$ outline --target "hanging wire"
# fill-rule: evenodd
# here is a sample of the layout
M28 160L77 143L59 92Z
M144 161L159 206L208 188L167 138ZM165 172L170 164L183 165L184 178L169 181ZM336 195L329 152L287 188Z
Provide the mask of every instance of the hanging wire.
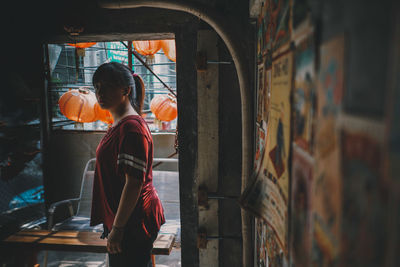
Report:
M176 80L165 82L159 77L164 77L167 79L176 77L176 75L169 74L171 71L176 72L175 68L162 68L168 71L167 73L155 73L151 67L158 66L175 66L175 62L161 62L152 64L148 64L141 58L137 52L133 50L133 54L140 63L131 65L138 67L143 67L150 72L143 73L137 72L139 76L150 77L156 77L157 81L145 79L149 82L146 90L150 95L157 94L166 94L165 89L176 97ZM59 70L53 69L54 73L57 73L57 77L62 77L67 82L51 82L50 90L54 95L67 91L71 88L78 88L82 86L91 86L93 84L75 80L71 80L72 76L69 70L76 69L76 66L71 66L70 63L75 63L70 61L71 54L75 48L66 44L62 44L66 51L60 54L61 58L67 65L63 64L60 62L56 65ZM108 51L127 52L127 46L124 42L120 42L126 49L114 48L108 47L106 42L100 42L96 45L85 49L87 51L94 52L97 57L100 57L100 62L107 62L111 59L108 56ZM79 66L80 74L78 75L91 75L99 66L83 66L81 61ZM70 124L67 122L59 122L57 126L57 121L53 126L58 128L58 127ZM160 50L157 54L163 54Z

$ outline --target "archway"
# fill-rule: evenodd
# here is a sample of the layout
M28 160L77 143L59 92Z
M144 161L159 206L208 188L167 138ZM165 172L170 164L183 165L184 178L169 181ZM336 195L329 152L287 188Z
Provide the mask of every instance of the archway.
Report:
M225 43L228 49L231 54L237 71L240 89L241 99L242 123L242 192L249 182L252 159L252 137L251 133L252 125L251 93L250 84L250 69L246 62L246 53L240 53L242 47L245 47L246 41L245 37L233 29L241 28L240 25L233 26L232 23L239 24L233 20L229 22L229 28L227 24L228 20L213 10L203 5L179 1L169 0L165 1L155 0L150 1L142 0L135 1L129 0L121 2L100 1L99 3L102 8L113 9L120 9L145 7L167 9L189 13L201 19L210 25L220 36ZM245 267L252 263L251 240L251 227L248 215L246 211L242 210L243 255L243 263Z

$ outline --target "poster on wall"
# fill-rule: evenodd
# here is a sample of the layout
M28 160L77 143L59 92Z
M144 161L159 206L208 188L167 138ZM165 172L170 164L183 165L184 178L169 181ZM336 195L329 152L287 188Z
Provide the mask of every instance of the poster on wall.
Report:
M265 70L264 85L264 98L265 96L264 104L265 102L264 108L263 119L268 123L269 114L270 102L271 95L272 77L272 69L270 68Z
M286 263L286 258L284 252L281 247L281 246L277 241L276 235L273 229L267 224L266 229L266 242L267 252L268 258L267 256L269 266L267 267L283 266L287 266Z
M292 73L293 53L289 52L281 56L273 62L271 72L271 91L269 104L268 123L268 133L266 137L266 146L259 174L254 181L243 193L240 201L243 207L253 212L255 215L264 219L273 234L275 242L283 253L287 256L288 204L288 198L289 176L288 163L290 148L290 98L292 82Z
M264 220L260 218L255 218L255 244L254 267L273 267L284 266L284 254L282 250L277 242L274 232L271 227L266 224Z
M254 160L254 169L255 173L259 172L265 149L265 145L267 130L266 113L267 109L266 105L267 105L266 101L268 101L267 96L267 90L265 81L265 77L264 64L259 64L257 74L257 86L256 101L257 105L256 114L256 139L255 137L256 148Z
M344 36L341 35L321 45L320 54L319 72L317 82L317 108L316 133L315 166L313 190L313 198L312 202L314 203L312 253L313 253L312 264L323 267L322 263L330 265L337 263L339 251L339 245L340 229L342 214L342 186L340 156L340 141L337 124L338 115L341 107L344 88Z
M386 239L387 235L386 223L387 221L388 193L388 185L382 178L382 148L380 143L376 139L369 135L364 131L355 131L347 129L342 131L342 163L343 177L349 181L343 188L343 211L340 266L380 266L384 260L387 249L387 243L382 241Z
M267 29L267 44L272 42L271 48L275 57L283 52L288 50L290 45L291 31L291 0L266 0L269 2L270 12L270 20Z
M267 133L268 115L270 99L271 85L271 69L265 69L265 64L263 63L258 65L257 86L257 96L256 100L257 104L256 117L256 148L254 164L254 169L257 176L259 173L262 161L264 157L264 153L266 144Z
M315 78L316 80L315 63L315 47L313 34L312 33L296 44L294 55L294 64L295 72L293 94L293 142L300 147L311 154L312 154L315 121L314 117L315 111L316 97Z
M287 220L287 202L282 196L280 188L276 183L271 176L267 177L265 173L260 173L258 177L257 177L249 188L247 192L244 192L241 198L241 203L243 207L249 210L258 217L263 218L274 231L279 244L282 250L286 250Z
M262 162L263 161L266 142L266 133L267 129L265 122L260 123L262 124L256 124L256 148L254 160L254 171L256 176L257 176L260 170Z
M257 20L257 61L260 62L264 59L263 58L271 49L272 42L270 41L269 34L269 30L268 26L271 18L270 5L270 1L268 0L262 4L261 10L259 16Z
M265 120L266 103L266 99L265 76L264 64L260 64L258 65L257 78L257 123L261 123L262 120Z
M264 162L264 169L268 171L280 188L283 197L286 201L288 198L289 174L288 163L290 147L290 133L291 111L291 106L290 99L292 84L293 52L288 52L272 62L272 75L270 104L269 119L268 118L269 125L268 127L269 131L267 142L266 160Z
M257 267L268 267L267 247L266 240L267 236L266 229L267 226L263 220L259 218L255 218L255 262L254 266Z
M280 244L283 251L287 252L288 207L289 191L289 167L290 139L291 107L290 98L292 86L293 64L293 53L289 52L272 61L270 107L269 111L268 126L269 133L267 137L266 153L262 168L263 177L266 181L267 186L266 190L267 194L270 198L267 215L264 216L271 228L275 231L277 240Z
M291 31L291 0L266 0L263 4L257 22L257 58L259 62L262 61L263 56L269 53L273 52L275 57L283 52L288 50L290 45Z
M305 151L294 143L292 149L292 171L291 181L292 185L291 190L291 241L290 248L292 261L295 262L297 267L306 267L310 266L311 252L312 220L312 186L314 163L314 159Z

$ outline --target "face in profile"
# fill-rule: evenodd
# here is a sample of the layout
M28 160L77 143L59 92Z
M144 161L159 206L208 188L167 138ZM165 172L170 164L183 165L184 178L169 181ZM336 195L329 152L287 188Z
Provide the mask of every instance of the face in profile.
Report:
M122 88L108 83L103 81L104 82L99 82L95 84L95 91L97 100L99 104L102 109L113 109L117 107L122 103L124 102L125 98L125 92L128 92L128 88Z

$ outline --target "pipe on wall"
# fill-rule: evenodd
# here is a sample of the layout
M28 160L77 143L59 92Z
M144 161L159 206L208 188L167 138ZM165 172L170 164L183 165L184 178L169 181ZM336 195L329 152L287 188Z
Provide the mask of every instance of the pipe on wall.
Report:
M226 45L232 57L237 71L240 89L241 99L242 125L242 172L241 176L242 182L242 193L249 182L253 155L252 154L252 113L251 96L252 88L250 88L250 71L246 57L246 53L243 52L243 47L246 47L246 37L235 30L242 27L233 25L238 23L237 20L228 20L209 7L200 4L176 0L142 0L110 1L99 0L100 7L108 9L120 9L146 7L166 9L185 12L193 15L201 19L210 25L219 35ZM252 266L253 262L252 245L252 226L247 211L242 210L243 266Z

